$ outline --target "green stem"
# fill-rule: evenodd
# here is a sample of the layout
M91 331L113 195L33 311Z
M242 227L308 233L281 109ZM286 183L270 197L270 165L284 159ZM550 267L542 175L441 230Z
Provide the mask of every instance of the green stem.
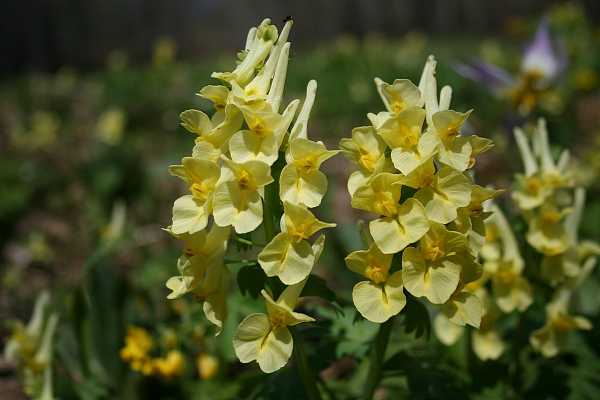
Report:
M293 353L295 361L308 399L313 400L321 400L321 395L316 383L316 377L311 370L304 349L303 341L300 334L295 329L293 333L294 347Z
M272 189L273 184L272 184L266 188L266 194L264 204L263 216L265 237L265 242L268 243L272 240L275 235L275 231L272 204L269 193Z
M234 240L242 244L253 247L264 247L265 245L261 243L256 243L250 240L240 237L236 235L236 236L233 237Z
M364 399L368 400L372 399L377 388L381 380L382 374L382 367L384 360L386 350L389 340L394 322L394 317L392 317L380 325L378 333L373 344L370 360L368 374L364 394Z
M271 166L271 171L274 181L265 187L264 205L263 216L265 236L265 242L269 244L275 235L276 224L278 224L283 212L279 196L279 180L281 171L285 164L285 153L280 151L278 160Z

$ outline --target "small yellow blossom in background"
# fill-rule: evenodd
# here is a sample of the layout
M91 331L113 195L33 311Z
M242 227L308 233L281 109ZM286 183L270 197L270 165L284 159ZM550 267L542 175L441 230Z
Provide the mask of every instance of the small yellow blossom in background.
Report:
M152 60L154 65L158 66L162 66L173 62L174 61L177 49L175 42L172 38L167 37L163 37L158 40L155 44L153 51L153 56Z
M179 376L184 372L185 362L183 355L180 351L176 350L171 350L165 355L167 356L152 359L152 367L155 374L163 378L167 379L171 379L175 377Z
M122 360L130 364L132 369L147 375L151 374L152 371L150 353L154 345L152 338L146 330L142 328L133 326L128 328L127 335L125 339L125 346L121 349L120 354Z
M20 375L24 376L24 392L30 397L36 399L53 399L53 364L54 340L58 324L58 315L54 313L48 314L50 305L50 296L47 292L43 292L37 297L31 319L26 326L19 322L15 324L4 348L4 358L8 361L14 363Z
M198 374L202 380L207 380L211 379L217 375L219 370L219 360L215 357L209 354L205 353L200 353L197 357L196 361L196 365Z
M514 130L526 174L517 176L517 189L513 196L528 225L527 243L542 255L540 274L555 290L553 298L546 307L546 322L544 326L533 332L530 338L531 345L545 357L552 357L560 353L564 348L569 332L577 330L587 330L593 327L586 318L569 315L570 299L580 285L596 266L596 255L600 255L600 246L595 242L579 240L578 231L582 216L585 202L585 190L580 187L575 188L573 165L568 151L564 149L557 160L553 157L549 141L549 137L545 121L540 119L535 129L529 134L519 129Z
M126 115L122 110L113 108L105 111L98 117L95 128L95 133L101 141L109 145L115 145L120 143L122 139L123 133L126 123Z
M453 90L448 86L441 87L439 94L435 75L436 61L431 55L425 65L418 86L406 79L396 79L391 84L375 77L375 84L386 111L367 114L372 126L354 128L351 138L341 139L340 146L343 153L358 169L350 175L347 186L353 207L374 214L375 218L369 222L369 249L352 252L345 260L349 268L368 279L357 284L353 291L353 302L364 318L381 324L401 311L406 303L405 290L414 297L421 298L438 307L440 318L449 324L479 326L483 313L482 303L476 294L467 289L468 285L479 280L483 270L477 259L485 235L484 221L490 214L483 211L483 203L501 192L475 185L468 170L475 165L476 157L494 146L490 139L462 135L461 130L472 111L460 112L449 109ZM399 255L400 265L391 264L395 255Z
M575 330L588 330L592 329L592 325L590 321L583 317L569 315L567 308L568 303L571 293L568 290L557 292L555 299L546 307L546 324L541 328L533 332L530 338L531 345L545 357L555 357L565 346L568 333Z
M165 356L159 357L153 357L152 353L155 348L155 342L151 335L146 329L140 327L132 326L128 328L125 340L125 344L120 353L121 359L130 365L131 369L144 375L152 375L161 377L165 379L171 379L184 373L185 361L183 354L179 350L175 349L177 339L172 337L174 332L166 332L164 337L168 350Z

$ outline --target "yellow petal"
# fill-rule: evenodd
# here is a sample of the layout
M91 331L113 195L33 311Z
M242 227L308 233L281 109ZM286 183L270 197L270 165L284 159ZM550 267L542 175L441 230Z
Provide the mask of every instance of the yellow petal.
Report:
M166 283L166 287L172 291L167 297L167 299L175 299L180 297L192 290L192 283L194 279L192 276L175 276L168 279Z
M212 124L210 119L204 112L197 110L186 110L180 114L181 121L181 125L187 130L192 133L200 135L208 134L212 128Z
M468 137L458 137L449 144L445 145L443 144L439 147L438 158L440 162L458 171L464 171L469 167L472 154L472 148Z
M263 213L262 200L258 192L249 192L240 190L237 184L231 182L227 182L219 185L215 190L213 202L213 213L216 224L220 226L233 226L236 233L244 233L251 232L259 226L263 218Z
M258 257L258 261L267 276L278 276L281 281L288 286L299 282L306 278L312 269L315 261L313 251L310 245L307 241L293 242L287 233L278 233L273 239L261 252Z
M390 268L393 256L390 254L383 254L376 245L371 245L368 250L361 250L350 253L345 259L346 264L350 270L378 283L387 280L389 268ZM375 275L376 279L373 279ZM381 277L378 280L377 277Z
M386 321L391 317L399 313L404 307L406 303L406 299L402 289L402 278L400 272L396 272L390 276L387 282L383 285L378 285L368 281L360 282L354 286L352 294L354 304L363 317L371 322L382 323Z
M208 202L203 203L195 199L190 195L184 195L176 200L173 207L173 216L171 230L174 234L179 234L188 233L192 234L204 229L208 223Z
M458 136L460 134L460 130L462 126L471 113L471 111L464 113L457 112L452 110L445 110L435 113L432 117L433 126L439 138L444 141L451 140Z
M261 370L266 373L271 373L278 370L286 365L293 351L293 340L290 331L285 327L280 327L272 330L267 336L262 345L257 357L257 361Z
M433 323L434 331L437 337L444 345L448 346L452 345L458 341L462 335L464 331L464 327L453 323L442 313L438 313L434 319Z
M442 304L446 302L457 288L460 278L461 266L446 260L440 264L436 265L429 265L418 250L412 247L409 247L404 250L402 260L402 275L405 287L410 293L416 297L426 297L431 303L438 304Z
M411 107L422 107L423 101L419 88L407 79L396 79L391 85L378 78L375 78L375 82L379 93L388 111L396 113L400 112L405 109Z
M233 345L235 353L241 363L248 363L257 359L262 347L263 342L270 331L270 325L268 317L264 314L255 313L248 316L238 325L233 341Z
M479 328L483 314L483 307L481 302L477 296L468 292L462 292L455 295L446 303L442 307L442 312L448 317L450 321L461 326L466 325L470 325L476 328Z
M286 201L295 204L303 204L310 208L317 207L326 193L328 184L326 175L319 171L309 174L303 174L292 164L288 164L283 169L280 176L280 197L282 201Z
M279 147L278 138L272 134L262 137L251 131L244 130L236 133L232 136L229 142L229 150L233 161L240 163L252 160L261 161L271 166L277 160Z
M495 360L499 358L504 351L505 346L503 340L496 331L489 331L483 332L473 331L472 342L473 350L480 360Z
M336 150L327 150L325 146L322 142L317 142L302 138L298 138L290 141L289 148L290 156L294 162L309 163L311 169L318 169L324 161L336 155L340 151Z
M425 116L425 110L413 107L405 110L396 115L392 116L382 121L381 125L376 127L377 132L391 149L400 148L409 149L417 145L419 140Z
M426 217L424 208L417 200L410 198L403 203L398 209L398 215L394 218L381 218L370 222L369 226L370 232L375 242L384 254L392 254L400 251L410 244L419 240L429 229L429 222Z
M333 223L326 223L317 219L307 207L303 205L298 205L284 201L284 214L283 216L287 233L296 241L309 238L322 229L328 228L337 226Z
M352 207L371 212L388 217L394 217L398 212L398 203L401 193L401 185L397 184L402 180L402 175L385 172L381 172L369 179L366 185L359 187L354 193L352 199Z
M418 144L415 148L407 149L400 147L393 149L391 153L391 157L394 165L403 175L408 175L420 166L427 162L436 152L438 145L438 139L430 132L423 134L419 140Z

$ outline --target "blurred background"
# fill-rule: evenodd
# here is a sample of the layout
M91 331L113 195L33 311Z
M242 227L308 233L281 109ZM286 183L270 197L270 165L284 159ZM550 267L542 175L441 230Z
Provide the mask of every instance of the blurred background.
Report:
M183 191L179 181L168 174L167 167L192 151L193 139L179 124L179 112L194 107L208 112L210 105L194 94L211 81L210 72L230 69L248 29L268 16L281 27L284 17L293 16L292 50L285 93L287 100L303 98L307 80L317 79L319 86L308 135L333 147L356 126L369 124L365 114L383 109L373 83L375 75L389 82L398 77L417 81L428 53L438 57L438 82L454 86L453 108L463 111L474 107L470 131L496 140L497 148L483 157L477 169L477 181L506 189L521 166L512 148L510 129L521 118L501 99L477 83L465 79L452 68L457 63L481 59L517 74L523 49L532 38L542 17L548 19L554 39L566 50L568 65L536 112L547 119L553 144L570 148L582 164L580 180L588 186L588 202L581 235L593 239L600 238L600 188L597 177L600 170L600 3L593 0L574 2L531 0L480 1L474 0L331 1L137 0L52 0L33 2L4 0L0 17L0 186L0 320L29 318L34 298L44 287L53 289L64 321L71 321L60 336L58 350L67 365L61 373L80 383L95 372L78 365L78 352L88 351L73 344L93 330L102 330L103 337L90 339L93 347L118 350L101 362L115 368L85 392L96 393L117 382L127 369L117 357L128 324L147 325L159 335L181 328L180 320L192 321L189 335L224 364L234 359L228 340L203 339L201 311L189 300L166 302L165 280L174 273L179 247L160 228L169 225L172 203ZM321 211L322 219L338 221L318 273L327 278L345 269L341 257L360 245L345 183L350 169L341 155L325 164L331 186ZM20 398L20 390L9 364L0 364L0 398ZM87 287L97 300L97 313L85 313L81 287ZM98 275L93 286L85 282L84 272L93 264ZM1 326L0 338L6 338L9 328ZM334 285L349 284L345 277Z

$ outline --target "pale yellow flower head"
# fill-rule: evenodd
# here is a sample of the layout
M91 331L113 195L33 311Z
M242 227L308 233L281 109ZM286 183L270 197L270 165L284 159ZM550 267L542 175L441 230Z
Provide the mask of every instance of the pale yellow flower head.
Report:
M292 285L304 280L311 272L323 248L325 237L322 235L312 244L307 240L322 229L336 226L334 224L326 223L319 220L304 206L285 202L284 207L284 213L282 219L282 232L275 236L265 247L258 256L258 261L267 276L277 276L285 285Z
M438 304L445 303L456 290L460 280L463 266L474 262L468 250L466 237L458 232L447 230L443 225L434 223L427 234L421 239L416 247L409 247L404 250L402 260L402 273L405 288L413 295L417 297L426 297L431 303Z
M213 204L213 211L215 223L220 226L232 226L238 234L252 231L258 227L263 220L262 197L264 187L273 181L269 165L261 161L254 160L241 163L234 162L227 158L223 158L224 162L221 169L221 177L215 190Z
M245 318L239 325L233 340L234 349L237 357L242 363L257 362L261 370L266 373L271 373L285 366L293 351L293 339L288 327L305 322L313 322L313 318L307 315L293 311L296 306L299 296L306 282L306 280L285 289L276 301L266 291L262 292L267 308L267 314L252 314Z
M368 250L355 251L347 256L345 260L349 269L368 279L360 282L355 285L352 292L353 303L364 318L373 322L382 323L400 312L406 304L406 298L403 292L402 275L400 271L389 274L392 260L392 255L382 253L373 243Z
M173 220L170 229L173 233L178 234L188 233L192 234L202 230L208 225L208 218L212 211L212 200L215 187L220 175L220 169L215 162L189 157L185 157L182 161L182 165L174 165L170 166L170 173L184 180L188 186L191 195L185 195L176 200L173 209Z
M539 352L545 357L553 357L559 354L565 346L570 332L577 330L588 330L592 329L592 324L586 318L578 316L573 316L568 313L568 305L571 294L569 290L560 290L555 296L552 302L547 305L546 310L546 322L543 327L533 332L530 338L530 342L533 348Z
M280 178L280 189L279 193L282 201L286 201L295 204L302 204L310 208L318 206L327 190L328 183L326 175L319 170L322 163L337 154L339 151L327 150L325 146L322 142L315 142L301 137L291 141L286 155L287 165L283 168Z

